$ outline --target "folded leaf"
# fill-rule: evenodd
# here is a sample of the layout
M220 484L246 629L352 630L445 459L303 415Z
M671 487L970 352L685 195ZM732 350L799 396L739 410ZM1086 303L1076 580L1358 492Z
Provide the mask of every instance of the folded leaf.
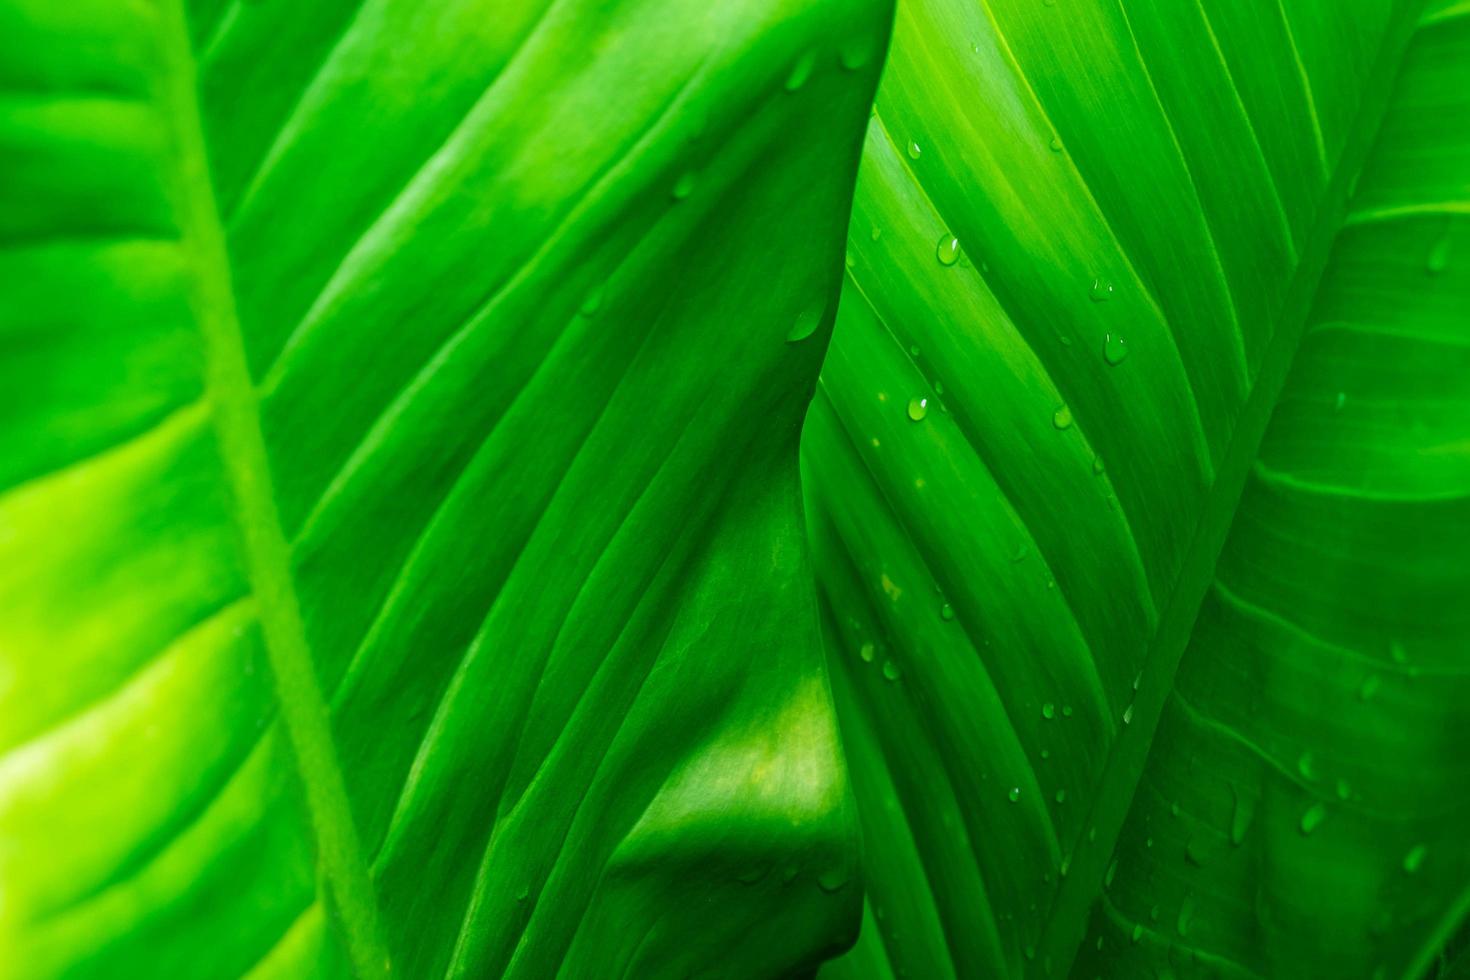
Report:
M1086 934L1075 976L1354 976L1414 974L1466 913L1466 797L1458 744L1470 720L1463 681L1470 626L1458 606L1466 581L1467 282L1454 266L1470 189L1464 4L1442 3L1420 24L1419 3L1340 2L916 0L904 3L870 131L849 241L850 269L831 353L803 440L804 471L844 739L864 824L869 902L858 948L823 973L834 977L1066 975Z
M811 968L856 930L855 821L837 746L797 488L797 434L832 319L862 127L890 26L882 0L628 0L261 3L4 0L0 19L0 636L0 974L19 977L776 976Z

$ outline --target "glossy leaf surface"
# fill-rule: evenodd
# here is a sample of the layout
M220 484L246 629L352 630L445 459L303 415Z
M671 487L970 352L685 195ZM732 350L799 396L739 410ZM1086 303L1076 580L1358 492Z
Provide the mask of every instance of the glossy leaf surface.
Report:
M779 976L814 965L856 928L855 822L833 723L797 490L796 437L833 315L854 171L891 12L883 3L677 0L250 3L9 0L0 5L0 858L0 975L23 977Z
M1464 4L1165 2L911 0L901 5L893 50L871 123L849 242L850 269L834 341L802 443L808 502L845 744L864 826L869 901L859 945L825 977L1140 976L1418 976L1466 913L1465 783L1467 583L1470 285L1461 257L1470 187L1470 18Z

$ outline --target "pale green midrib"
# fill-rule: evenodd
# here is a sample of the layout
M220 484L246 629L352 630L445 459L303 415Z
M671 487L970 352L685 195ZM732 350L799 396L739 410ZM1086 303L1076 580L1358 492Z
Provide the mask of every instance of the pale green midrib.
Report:
M1144 681L1136 696L1133 729L1138 737L1119 739L1109 757L1084 826L1097 830L1096 846L1078 847L1068 877L1063 879L1043 927L1041 951L1028 972L1039 977L1045 964L1067 976L1086 932L1089 910L1102 889L1102 876L1132 803L1166 699L1224 545L1249 472L1300 343L1330 252L1347 215L1347 189L1374 146L1424 0L1407 0L1386 32L1353 126L1289 286L1275 332L1216 475L1145 660Z
M161 10L167 92L166 115L175 132L180 168L180 226L198 266L191 280L195 310L205 349L205 380L222 459L231 488L247 566L276 683L279 705L307 798L321 863L354 968L361 978L387 978L392 974L386 944L382 939L376 898L362 854L331 732L329 710L317 680L305 635L290 569L290 553L279 522L254 387L250 377L233 292L229 262L210 175L195 86L197 71L182 0L170 0Z

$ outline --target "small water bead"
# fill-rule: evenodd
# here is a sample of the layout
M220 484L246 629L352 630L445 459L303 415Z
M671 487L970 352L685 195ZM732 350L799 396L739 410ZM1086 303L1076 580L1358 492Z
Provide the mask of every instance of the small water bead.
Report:
M1056 793L1054 799L1057 804L1061 804L1065 803L1066 797L1066 793L1064 789L1059 789Z
M1422 865L1427 853L1427 847L1421 844L1414 847L1405 855L1402 866L1404 871L1411 874L1417 872Z
M1114 286L1110 281L1100 278L1095 278L1090 291L1090 297L1093 302L1106 302L1112 298L1114 291Z
M1008 800L1012 803L1017 803L1020 796L1020 791L1019 787L1012 787L1007 794Z
M1042 716L1048 720L1054 719L1055 715L1055 707L1053 703L1047 702L1042 707Z
M1043 761L1049 760L1051 755L1050 750L1046 748L1042 748L1040 754Z
M876 225L871 228L870 235L870 240L874 242L878 241L881 237L882 233L882 229Z
M1351 799L1351 784L1345 779L1339 777L1336 781L1336 792L1339 799L1345 801Z
M1230 831L1230 841L1233 846L1240 846L1243 842L1254 817L1255 797L1244 794L1237 788L1231 787L1234 794L1234 803L1231 820Z
M922 149L916 141L911 140L908 145L907 153L910 159L917 160L922 156Z
M1120 364L1126 359L1128 351L1126 341L1116 333L1110 333L1105 336L1103 352L1104 359L1110 366L1116 366Z
M1160 908L1157 904L1151 907L1149 914L1150 920L1154 922L1158 922L1160 917Z
M1095 455L1092 462L1092 471L1094 475L1101 475L1105 469L1104 461L1100 455Z
M1143 935L1143 926L1140 924L1135 924L1131 933L1131 942L1135 945L1139 944Z
M1171 802L1170 809L1171 816L1176 820L1180 817L1181 810L1179 804L1176 802Z
M1327 817L1327 811L1325 805L1319 802L1314 804L1305 811L1301 817L1299 825L1302 835L1310 835Z
M898 666L891 660L886 660L882 667L882 676L889 681L897 681L901 676L901 672Z
M585 317L590 318L594 316L600 309L604 298L604 287L599 286L587 296L579 309L580 314Z
M1314 780L1316 776L1314 759L1311 751L1304 751L1298 759L1297 768L1302 777L1308 780Z
M824 311L820 308L809 308L799 313L786 337L787 343L797 343L806 339L814 333L822 321Z
M1359 689L1359 699L1365 702L1372 700L1380 689L1382 684L1382 680L1380 676L1376 674L1369 674L1362 682Z
M1176 924L1177 931L1181 937L1187 937L1195 914L1196 901L1192 893L1186 896L1181 904Z
M1192 839L1186 843L1185 853L1186 861L1196 867L1204 868L1207 860L1207 852L1204 844L1196 839Z
M919 357L921 353L920 348L916 345L911 345L909 348L909 352L911 356L915 358Z
M1049 146L1052 152L1059 153L1062 151L1063 147L1062 143L1058 137L1053 137L1050 141Z
M864 67L872 61L875 53L875 43L870 37L862 36L850 40L840 46L839 53L839 63L846 70L855 71Z
M1430 275L1435 276L1441 274L1448 268L1451 242L1448 227L1443 236L1437 241L1428 254L1426 261L1426 272Z
M1069 406L1063 405L1055 410L1053 414L1052 421L1055 428L1059 430L1064 430L1068 428L1072 425L1073 419Z
M936 256L940 264L947 267L953 266L958 260L960 255L960 244L957 238L947 233L938 240L936 248Z
M1062 709L1062 716L1069 718L1073 716L1073 710L1072 706L1068 705L1064 705Z
M945 621L952 621L955 617L955 612L952 606L948 603L944 603L941 608L940 613L941 619Z
M1130 725L1133 718L1133 705L1129 704L1125 709L1122 719L1123 725Z
M844 264L849 270L855 268L856 260L850 251L845 253L844 260Z
M1112 887L1118 866L1118 861L1115 857L1109 864L1106 870L1104 878L1104 888L1109 889Z
M816 63L816 56L814 52L806 52L795 62L785 82L785 89L789 92L797 91L804 86L812 74Z
M1347 398L1346 393L1340 390L1336 395L1334 401L1334 410L1340 412L1344 408Z
M862 644L859 653L860 659L866 663L871 663L875 658L875 647L873 643L869 642Z
M697 178L693 172L686 172L678 178L671 191L672 197L676 200L684 200L692 194L696 186Z
M927 414L927 398L915 397L909 401L907 408L907 414L911 421L918 422L923 420Z

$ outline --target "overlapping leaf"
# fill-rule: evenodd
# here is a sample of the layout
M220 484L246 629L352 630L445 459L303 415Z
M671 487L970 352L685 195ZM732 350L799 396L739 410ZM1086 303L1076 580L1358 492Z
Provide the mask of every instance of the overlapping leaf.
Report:
M1464 765L1453 748L1466 732L1464 587L1467 284L1451 267L1470 184L1466 155L1464 5L1439 3L1420 24L1420 4L912 0L904 5L870 131L850 238L850 272L832 351L804 438L804 469L845 741L864 823L870 892L862 939L830 976L978 977L1066 972L1091 921L1077 975L1369 976L1414 973L1465 913ZM1344 226L1345 202L1371 149L1372 157Z
M671 0L256 3L9 0L0 6L0 372L0 973L16 976L765 976L802 969L851 936L856 906L854 822L832 721L795 481L797 431L830 321L861 130L888 26L884 3Z

